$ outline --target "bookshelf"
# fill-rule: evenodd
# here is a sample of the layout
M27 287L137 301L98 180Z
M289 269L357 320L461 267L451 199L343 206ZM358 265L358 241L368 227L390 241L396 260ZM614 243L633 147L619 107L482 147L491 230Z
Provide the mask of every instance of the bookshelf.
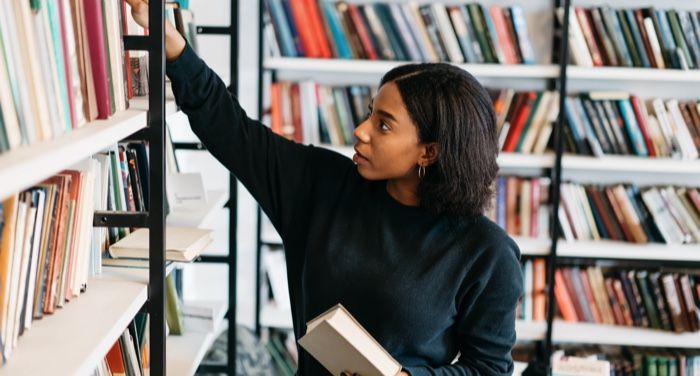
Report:
M591 91L624 91L645 98L677 98L697 100L697 84L700 79L700 70L657 69L622 67L587 67L573 65L569 60L570 45L567 36L571 29L567 19L553 30L546 28L552 20L544 16L536 20L530 15L527 26L536 23L540 29L529 33L538 37L536 53L542 56L534 65L455 64L471 73L487 86L520 90L555 90L567 95ZM552 138L555 150L542 155L501 153L497 161L503 172L533 176L552 176L552 195L553 213L557 212L562 181L583 184L604 184L633 183L639 185L673 185L700 187L700 159L648 158L618 155L599 157L565 154L563 149L565 118L564 103L560 101L559 115ZM553 289L553 273L558 261L574 262L578 259L610 261L620 264L640 262L650 269L670 265L696 269L700 260L700 248L697 243L680 245L655 243L637 244L607 240L567 242L560 238L559 226L552 226L550 239L514 238L525 256L548 256L550 302L554 302ZM547 356L551 353L552 343L608 344L651 347L697 348L700 344L700 333L674 333L640 328L565 322L557 319L551 310L546 323L517 322L518 337L544 340ZM274 80L310 80L327 85L376 85L383 73L407 61L377 61L266 56L260 58L261 84L266 73ZM614 8L639 8L643 7L674 8L699 11L697 4L675 0L661 5L649 0L616 0L609 3ZM290 323L282 310L272 304L259 304L260 327L286 328ZM484 6L517 3L537 15L554 13L551 2L481 1ZM264 245L282 245L279 237L266 221L259 221L259 253ZM573 11L573 7L599 6L604 5L596 0L554 1L553 7L563 6ZM323 145L349 157L354 153L351 147ZM265 101L260 97L261 109Z

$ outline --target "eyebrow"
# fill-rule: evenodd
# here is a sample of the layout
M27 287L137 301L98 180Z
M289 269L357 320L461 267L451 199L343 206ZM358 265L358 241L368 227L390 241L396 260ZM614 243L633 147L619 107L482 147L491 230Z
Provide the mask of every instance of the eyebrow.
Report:
M380 109L376 109L376 111L379 115L389 119L396 123L398 123L398 122L394 115L384 110ZM372 98L369 103L369 107L371 111L375 111L374 106L374 98Z

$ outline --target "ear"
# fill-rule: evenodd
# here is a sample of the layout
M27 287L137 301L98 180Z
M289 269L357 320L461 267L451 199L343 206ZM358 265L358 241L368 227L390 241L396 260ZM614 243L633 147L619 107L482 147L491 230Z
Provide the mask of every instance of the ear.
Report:
M436 162L438 158L439 154L439 148L436 142L428 143L422 145L423 149L418 161L419 165L425 166L429 166Z

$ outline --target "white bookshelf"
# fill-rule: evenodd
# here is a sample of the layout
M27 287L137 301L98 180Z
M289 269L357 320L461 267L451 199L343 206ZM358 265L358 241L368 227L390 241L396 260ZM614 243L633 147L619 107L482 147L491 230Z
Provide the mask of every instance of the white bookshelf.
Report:
M596 172L642 173L651 174L691 174L693 175L700 174L700 160L685 160L666 158L654 158L631 156L624 156L612 155L601 157L570 155L564 155L562 159L562 170L576 170Z
M672 244L650 243L641 244L609 240L591 241L583 241L567 242L563 239L558 242L557 256L564 257L597 258L606 259L610 258L619 259L652 260L677 261L700 262L700 246L697 244Z
M18 345L5 366L0 369L0 375L88 375L92 373L147 300L147 291L148 269L103 268L103 274L90 278L86 292L75 298L54 313L32 322L32 327L19 338ZM172 263L165 273L173 270Z
M614 67L583 67L574 65L567 67L567 74L569 79L580 80L602 80L625 81L637 81L671 83L679 83L700 82L700 71L696 70L660 69L644 68Z
M118 113L106 120L97 120L56 139L15 149L0 156L0 201L56 173L116 143L137 131L147 126L147 114L148 102L146 98L131 99L129 109ZM166 101L166 115L171 115L177 111L175 101Z
M546 333L546 321L530 321L516 320L516 335L518 341L533 341L544 340Z
M169 214L166 219L166 224L169 226L188 227L195 227L200 228L207 227L207 225L216 211L222 208L228 198L228 194L226 192L218 190L213 190L206 193L207 200L206 204L199 207L195 210L183 210L175 208Z
M380 76L397 66L413 62L406 61L355 60L345 59L322 59L304 58L270 57L263 62L264 68L281 72L287 72L315 74L356 74ZM539 79L556 78L559 74L559 69L557 65L514 65L492 64L455 64L477 77L510 78L535 78Z
M549 254L551 246L551 240L548 238L535 238L525 237L511 236L518 246L522 255L535 256L546 256Z
M553 324L553 342L562 343L580 343L606 345L616 345L650 347L691 348L700 348L700 332L690 333L677 333L652 329L587 323L575 323L556 320Z
M167 337L166 346L166 367L169 376L192 376L215 340L227 327L224 317L229 305L224 301L211 301L204 304L214 309L213 329L208 331L194 330L188 328L189 317L185 316L184 321L185 334L180 336L171 335ZM187 300L184 305L188 304Z

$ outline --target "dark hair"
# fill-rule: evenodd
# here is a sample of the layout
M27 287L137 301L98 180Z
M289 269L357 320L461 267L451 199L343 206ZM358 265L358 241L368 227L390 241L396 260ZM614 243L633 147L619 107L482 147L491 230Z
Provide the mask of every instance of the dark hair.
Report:
M425 176L420 180L418 191L422 207L436 213L446 213L461 216L474 216L480 214L487 208L493 193L493 183L498 171L497 157L498 152L495 115L490 97L485 89L471 74L460 68L444 63L423 63L398 66L386 73L381 81L380 86L390 82L395 83L411 118L417 127L420 140L426 143L436 142L439 150L437 161L426 168Z

